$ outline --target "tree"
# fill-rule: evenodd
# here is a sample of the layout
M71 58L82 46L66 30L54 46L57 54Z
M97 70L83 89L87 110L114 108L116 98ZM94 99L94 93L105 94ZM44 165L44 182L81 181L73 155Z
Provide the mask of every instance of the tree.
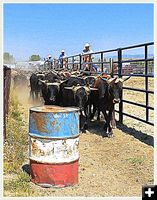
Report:
M11 53L6 52L5 51L3 55L4 63L5 64L11 64L15 62L15 60L13 56L14 55L9 54Z
M37 61L41 60L41 57L38 55L33 55L28 59L31 61Z

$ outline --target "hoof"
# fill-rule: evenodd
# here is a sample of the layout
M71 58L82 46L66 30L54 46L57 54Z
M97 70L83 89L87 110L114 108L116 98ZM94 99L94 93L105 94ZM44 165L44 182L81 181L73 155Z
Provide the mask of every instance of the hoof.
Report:
M108 133L107 134L109 138L113 137L113 132L112 131Z
M84 129L81 129L82 134L83 133L86 133L86 129L82 128Z
M107 133L107 123L106 125L105 123L104 128L105 133Z
M88 129L88 125L86 124L85 123L83 129L86 130Z

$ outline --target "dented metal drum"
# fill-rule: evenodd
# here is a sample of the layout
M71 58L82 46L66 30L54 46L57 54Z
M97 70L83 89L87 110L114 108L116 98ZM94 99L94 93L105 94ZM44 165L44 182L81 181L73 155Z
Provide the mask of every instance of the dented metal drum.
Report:
M30 139L29 148L30 168L31 170L32 182L44 187L62 187L74 185L78 182L78 167L79 153L78 149L79 141L79 109L75 108L68 107L50 106L39 106L30 108L29 125L29 133Z
M30 109L29 128L29 129L30 136L35 136L45 138L62 138L66 137L67 138L75 136L79 134L79 119L78 110L77 108L53 106L37 106L39 107L34 107Z

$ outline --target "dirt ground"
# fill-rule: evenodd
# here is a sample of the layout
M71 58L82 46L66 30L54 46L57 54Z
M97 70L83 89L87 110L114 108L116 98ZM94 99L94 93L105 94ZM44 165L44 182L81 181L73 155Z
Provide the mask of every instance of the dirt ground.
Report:
M78 176L79 180L78 184L72 187L60 188L42 188L30 182L30 186L35 192L33 196L46 196L50 197L59 196L83 196L88 197L129 196L141 196L142 185L153 184L154 170L153 168L154 164L153 152L154 154L153 143L153 127L149 126L146 124L140 123L129 118L124 118L124 125L117 124L117 128L113 130L114 134L113 138L102 138L101 134L103 130L103 122L94 121L90 123L88 131L80 134L79 152L80 154ZM29 108L33 105L38 105L43 103L39 101L33 103L28 100L29 88L21 90L20 88L17 93L25 119L28 124ZM143 97L135 95L131 98L140 100ZM134 108L129 108L130 110L139 114L138 110L131 110ZM25 165L29 165L29 157L24 164ZM7 194L4 196L11 196L11 194ZM132 84L135 84L134 80ZM128 91L128 95L130 95Z

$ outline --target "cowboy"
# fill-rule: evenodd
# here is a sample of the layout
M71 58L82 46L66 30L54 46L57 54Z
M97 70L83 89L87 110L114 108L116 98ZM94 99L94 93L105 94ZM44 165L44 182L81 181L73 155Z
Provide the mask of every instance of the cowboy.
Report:
M66 63L66 59L64 58L66 58L65 51L63 48L59 57L59 63L61 66L61 68L65 67Z
M92 62L92 59L95 57L92 57L93 50L90 49L90 44L88 43L86 43L84 47L84 49L82 53L83 57L83 63L84 61L83 66L83 70L88 71L92 71L96 72L97 70L97 66L93 64L87 62Z

